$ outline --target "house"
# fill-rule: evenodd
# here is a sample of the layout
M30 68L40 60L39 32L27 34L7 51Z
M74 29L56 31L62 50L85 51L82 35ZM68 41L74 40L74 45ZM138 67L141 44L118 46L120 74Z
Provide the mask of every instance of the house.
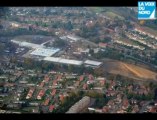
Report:
M80 81L77 81L75 84L76 88L77 87L80 85Z
M99 47L104 48L108 47L107 46L107 43L104 43L100 42L99 45Z
M129 107L129 103L128 99L124 99L122 102L122 109L125 110Z
M97 90L103 90L103 88L101 87L95 87L92 89Z
M35 90L35 88L31 88L28 93L26 97L26 99L27 99L31 98Z
M139 112L139 108L138 105L137 105L133 106L133 108L132 113L136 113Z
M62 93L60 96L60 101L63 101L64 99L64 95Z
M112 90L108 90L106 93L106 96L112 96L116 95L117 92Z
M97 78L98 82L100 80L105 80L105 78L103 77L99 77Z
M103 109L95 109L95 112L98 113L103 113L102 110Z
M153 107L148 111L151 113L157 113L157 107L155 106Z
M40 91L37 97L38 100L42 99L43 95L45 94L45 90L40 90Z
M53 97L56 93L56 89L53 89L51 94Z
M94 76L90 74L88 77L90 82L91 81L94 80Z
M29 102L29 106L39 106L39 103L35 102Z
M61 79L62 77L62 75L58 75L57 80L57 81Z
M52 112L55 108L55 106L54 105L50 105L49 107L49 111Z
M7 108L10 109L21 109L21 105L19 104L11 103L7 105Z
M83 87L84 90L86 90L88 86L87 84L84 84Z
M48 73L54 74L58 73L57 72L52 70L53 71L51 71Z
M79 79L81 82L84 78L84 76L82 74Z
M113 100L109 100L107 104L108 107L110 108L115 105L114 101Z

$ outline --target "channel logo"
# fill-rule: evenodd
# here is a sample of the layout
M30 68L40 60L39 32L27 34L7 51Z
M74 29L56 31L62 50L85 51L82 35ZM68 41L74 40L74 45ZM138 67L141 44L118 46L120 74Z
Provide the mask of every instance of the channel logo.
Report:
M156 2L155 1L151 2L153 1L149 2L146 2L140 1L138 3L138 19L142 20L143 18L143 20L150 19L156 19Z

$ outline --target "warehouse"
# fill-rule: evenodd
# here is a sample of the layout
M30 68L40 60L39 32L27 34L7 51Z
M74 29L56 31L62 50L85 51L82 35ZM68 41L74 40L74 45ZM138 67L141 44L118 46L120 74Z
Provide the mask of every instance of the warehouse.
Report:
M57 63L67 64L76 65L82 65L83 63L83 61L74 60L68 59L64 59L57 57L45 57L44 59L45 61L49 61Z
M81 38L71 35L67 35L67 38L71 40L76 42L77 41L81 39Z
M35 50L31 53L29 54L33 55L42 56L48 57L46 56L51 56L58 52L59 51L61 50L57 48L39 48Z
M102 62L94 61L90 60L86 60L84 63L86 67L91 67L95 68L100 66L101 64L102 66Z

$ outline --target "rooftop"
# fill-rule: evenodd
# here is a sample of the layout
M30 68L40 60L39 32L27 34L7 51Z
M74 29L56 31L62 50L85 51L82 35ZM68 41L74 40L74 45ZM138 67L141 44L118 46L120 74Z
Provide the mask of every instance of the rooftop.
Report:
M81 61L69 59L64 59L57 57L45 57L44 60L47 61L55 62L60 63L66 64L79 65L83 64L83 62Z
M41 56L46 56L44 57L48 56L52 56L53 55L61 49L55 48L39 48L35 50L31 53L29 54Z
M102 64L102 62L95 61L89 60L87 60L83 63L91 65L98 66Z

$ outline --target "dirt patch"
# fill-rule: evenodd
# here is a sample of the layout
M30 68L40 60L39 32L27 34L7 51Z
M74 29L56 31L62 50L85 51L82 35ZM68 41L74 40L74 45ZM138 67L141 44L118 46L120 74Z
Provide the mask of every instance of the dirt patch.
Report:
M152 80L156 80L157 82L157 77L156 79L157 73L154 72L148 69L137 66L130 64L114 60L105 60L103 67L105 70L107 72L115 74L119 74L127 77L140 79L147 80L151 79Z

